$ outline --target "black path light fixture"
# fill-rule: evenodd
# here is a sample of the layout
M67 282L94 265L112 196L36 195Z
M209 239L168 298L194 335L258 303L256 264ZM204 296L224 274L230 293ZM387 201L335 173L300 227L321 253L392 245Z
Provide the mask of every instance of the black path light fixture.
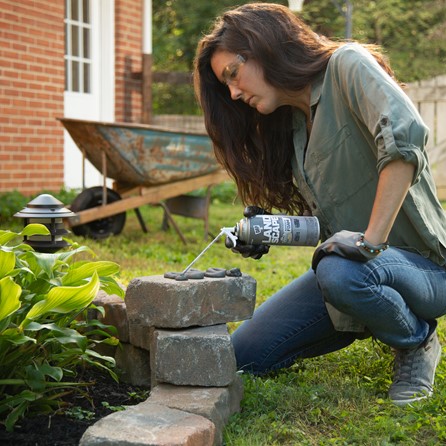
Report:
M352 40L352 30L353 6L351 0L346 0L341 2L337 0L330 0L334 4L345 20L345 36L347 40ZM298 12L302 11L304 0L288 0L289 8L293 11Z
M64 229L63 218L71 217L75 215L72 211L64 207L64 204L50 194L41 194L27 204L27 206L13 216L24 219L24 226L33 223L39 223L45 225L51 233L47 235L42 235L24 236L24 242L32 247L36 251L46 253L53 253L69 245L62 237L70 231Z

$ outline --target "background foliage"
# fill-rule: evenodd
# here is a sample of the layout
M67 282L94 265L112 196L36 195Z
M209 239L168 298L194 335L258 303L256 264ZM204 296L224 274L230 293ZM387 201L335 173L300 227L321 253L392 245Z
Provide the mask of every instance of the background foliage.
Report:
M399 80L406 83L446 73L446 0L352 0L353 8L353 39L366 43L373 43L381 45L386 53ZM196 47L199 38L209 29L215 18L228 8L249 2L227 0L153 0L153 13L154 71L191 71ZM332 0L305 0L303 9L300 15L315 31L335 39L343 39L345 35L345 19ZM189 114L198 114L191 85L184 88L173 87L163 84L154 84L154 114L170 113ZM271 2L288 5L286 0ZM338 5L345 2L338 0Z

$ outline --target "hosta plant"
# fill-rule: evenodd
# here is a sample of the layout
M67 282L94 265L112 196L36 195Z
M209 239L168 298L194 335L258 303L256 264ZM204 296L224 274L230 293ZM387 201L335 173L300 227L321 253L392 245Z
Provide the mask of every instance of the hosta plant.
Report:
M82 389L89 383L80 382L75 373L84 366L99 367L117 379L114 369L114 358L99 354L94 347L100 343L117 344L117 340L113 335L113 327L103 325L99 320L88 320L87 309L93 306L92 301L100 289L123 297L123 291L114 278L120 268L116 263L107 261L86 261L95 254L88 247L75 245L64 251L52 254L35 252L30 246L19 241L21 237L48 234L47 228L39 224L29 224L20 233L0 230L0 418L8 430L13 430L15 423L26 414L55 412L64 406L63 397L69 392Z

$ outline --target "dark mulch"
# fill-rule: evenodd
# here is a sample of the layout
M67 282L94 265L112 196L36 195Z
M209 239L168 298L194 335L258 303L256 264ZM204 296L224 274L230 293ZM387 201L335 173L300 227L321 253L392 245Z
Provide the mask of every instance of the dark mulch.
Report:
M19 421L13 433L6 432L3 426L0 426L0 445L29 446L67 446L78 445L80 439L87 428L103 417L115 411L118 406L136 405L148 397L148 389L135 386L124 383L116 383L107 373L90 370L83 375L83 381L93 382L93 385L85 389L89 397L82 396L77 393L71 395L66 399L72 409L78 414L77 416L59 415L28 417ZM89 419L81 418L87 414ZM135 393L138 397L130 396Z

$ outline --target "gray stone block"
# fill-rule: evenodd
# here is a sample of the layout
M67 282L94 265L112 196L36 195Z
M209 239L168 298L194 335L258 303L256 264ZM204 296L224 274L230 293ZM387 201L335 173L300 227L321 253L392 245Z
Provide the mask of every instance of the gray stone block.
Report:
M79 446L185 446L209 446L214 444L215 438L215 426L211 421L201 416L166 407L162 405L141 403L135 406L130 406L126 410L109 415L88 428L80 440Z
M153 389L149 398L145 403L158 404L162 404L170 408L192 413L202 416L213 422L216 428L215 445L220 445L223 441L223 430L228 421L230 416L240 410L240 405L243 395L243 385L240 377L237 376L233 383L227 387L201 387L175 386L167 384L160 384Z
M104 291L100 290L95 298L93 302L95 305L104 307L105 316L96 310L93 316L105 324L112 325L117 328L117 336L121 342L129 342L129 330L125 300L116 295L107 295Z
M165 328L185 328L193 326L209 326L247 319L251 317L255 306L256 282L253 278L247 275L241 277L207 278L200 280L177 281L159 276L140 277L132 280L127 288L126 297L127 315L130 323L141 326Z
M143 349L150 350L151 336L151 327L133 323L129 323L129 339L131 344L135 346Z
M151 383L150 352L126 343L122 343L117 347L115 355L116 365L121 372L120 379L124 382L139 386L150 387Z
M153 329L151 352L152 388L159 383L170 383L168 384L212 387L223 387L229 385L234 379L236 368L236 362L232 343L226 325L222 324L217 326L193 328L181 330L175 330Z

